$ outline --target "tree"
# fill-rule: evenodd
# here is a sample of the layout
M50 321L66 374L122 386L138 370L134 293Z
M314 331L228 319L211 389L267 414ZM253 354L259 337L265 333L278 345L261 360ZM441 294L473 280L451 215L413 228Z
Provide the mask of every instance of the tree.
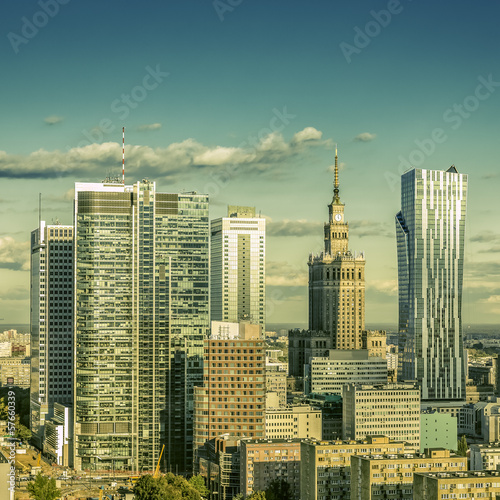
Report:
M458 449L457 454L461 456L467 456L468 446L466 438L465 434L464 436L463 434L458 443Z
M268 484L268 486L265 492L265 498L268 500L287 500L293 497L290 484L286 480L276 478Z
M163 497L157 480L150 475L146 475L141 477L140 477L134 486L133 490L135 497L139 500L145 500L149 499L154 500L159 500Z
M31 438L32 434L31 430L20 423L20 419L19 415L16 415L15 420L15 437L19 439L24 442L28 442Z
M189 484L199 492L202 498L207 498L209 493L209 491L205 484L204 478L201 475L197 474L199 475L192 476L188 481Z
M152 475L142 476L136 483L133 490L136 500L203 500L198 490L194 487L183 477L169 473L156 479Z
M251 495L246 497L247 500L266 500L266 493L263 491L256 491L251 494Z
M56 486L56 482L54 478L45 477L40 474L38 474L35 479L35 481L29 482L27 486L27 490L31 498L35 500L54 500L61 496L61 492Z

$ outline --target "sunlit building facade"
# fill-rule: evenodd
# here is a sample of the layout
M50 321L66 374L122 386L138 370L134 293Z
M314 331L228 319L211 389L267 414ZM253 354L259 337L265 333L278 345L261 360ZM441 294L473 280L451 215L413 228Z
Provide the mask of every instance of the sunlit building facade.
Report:
M264 332L265 330L265 218L256 216L254 207L228 206L228 216L216 219L211 221L211 321L237 322L245 319L262 326Z
M30 427L32 431L34 443L42 449L43 443L45 422L54 416L54 404L59 403L67 405L73 402L73 278L73 227L66 225L48 225L41 220L38 228L31 232L30 299L31 365L30 390Z
M93 469L99 459L98 469L154 470L164 444L162 466L180 473L192 469L193 387L202 383L203 340L208 331L208 196L194 193L173 194L157 193L155 182L143 181L130 186L114 183L77 183L75 187L75 312L76 365L75 376L75 466L79 469Z
M335 160L334 195L332 201L329 205L329 222L324 225L324 251L318 255L310 255L308 263L309 269L309 330L314 331L321 331L331 335L333 349L363 349L362 333L365 328L365 259L362 253L358 254L352 253L349 249L349 225L344 216L344 204L340 201L338 175L338 157L336 152Z
M422 387L422 400L465 400L465 367L462 330L462 294L467 188L467 175L460 174L453 165L446 172L413 168L401 176L401 210L396 216L396 225L398 260L400 354L401 360L398 375L401 379L417 380Z

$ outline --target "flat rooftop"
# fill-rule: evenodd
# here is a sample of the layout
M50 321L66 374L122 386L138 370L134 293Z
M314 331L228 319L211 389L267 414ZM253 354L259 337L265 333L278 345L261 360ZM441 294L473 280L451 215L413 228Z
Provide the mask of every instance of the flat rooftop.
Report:
M485 470L481 471L465 471L443 472L417 473L428 477L432 477L440 479L458 479L456 478L470 479L475 478L473 479L483 478L481 479L490 478L496 478L500 477L500 471L492 470Z

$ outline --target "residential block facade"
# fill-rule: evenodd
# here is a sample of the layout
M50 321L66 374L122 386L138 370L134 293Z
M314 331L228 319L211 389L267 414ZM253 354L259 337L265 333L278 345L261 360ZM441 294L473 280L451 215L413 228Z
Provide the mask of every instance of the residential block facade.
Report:
M351 500L368 500L386 498L402 500L413 500L413 498L426 498L414 495L413 484L414 473L451 472L467 470L467 458L456 455L445 449L429 449L423 454L375 454L356 456L351 457Z
M372 385L360 385L350 384L344 386L343 395L343 438L359 440L371 435L384 435L394 440L406 442L415 451L419 451L420 441L420 390L411 384L387 385L376 386Z

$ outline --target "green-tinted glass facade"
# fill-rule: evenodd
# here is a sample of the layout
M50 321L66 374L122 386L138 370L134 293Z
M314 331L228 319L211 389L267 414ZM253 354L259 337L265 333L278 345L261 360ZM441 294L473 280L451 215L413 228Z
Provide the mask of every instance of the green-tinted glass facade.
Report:
M193 386L201 383L203 340L208 329L208 196L193 193L179 194L156 193L155 183L144 181L131 186L112 184L76 184L75 208L76 256L76 346L75 403L76 465L84 469L97 467L133 470L153 470L164 444L163 465L181 472L191 466Z
M413 169L403 174L401 185L401 210L396 217L399 289L399 318L401 363L400 378L418 380L421 386L423 400L446 399L465 399L465 363L463 351L462 320L461 316L467 188L467 175L459 173L452 167L445 172L419 169Z

